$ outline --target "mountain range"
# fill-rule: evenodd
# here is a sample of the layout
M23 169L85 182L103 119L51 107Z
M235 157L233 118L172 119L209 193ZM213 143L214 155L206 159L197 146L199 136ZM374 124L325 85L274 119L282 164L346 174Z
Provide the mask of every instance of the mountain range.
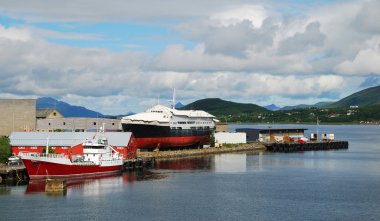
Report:
M259 113L264 112L268 112L269 110L255 104L246 104L227 101L217 98L209 98L205 99L199 100L184 106L180 109L187 110L203 110L217 116L224 115L229 115L242 114L240 113L246 114Z
M268 110L272 111L276 111L281 109L282 108L275 105L276 104L272 104L270 105L264 106L264 108L266 108Z
M43 98L38 98L36 102L36 108L39 109L55 109L59 111L64 117L98 117L103 118L107 116L100 113L86 108L81 106L74 106L69 104L65 102L60 101L53 98L47 97L41 97Z
M310 105L304 104L302 104L294 106L286 106L279 109L281 110L291 110L298 109L309 108L316 107L318 108L325 107L334 103L335 102L318 102L318 103Z
M373 105L377 104L380 105L380 86L376 86L359 91L336 102L320 102L313 105L307 105L303 104L294 106L287 106L280 109L280 108L273 104L263 107L253 104L248 103L246 104L227 101L217 98L209 98L196 101L186 105L184 105L180 102L176 103L176 108L185 110L194 109L203 110L217 116L225 115L250 114L257 114L280 110L286 110L303 109L312 107L341 108L348 108L351 106L360 106L358 107ZM38 98L36 104L38 109L57 109L63 116L68 117L119 117L134 114L130 112L126 114L115 116L105 115L99 112L91 110L81 106L76 106L48 97L41 97L43 98Z
M379 86L368 88L361 91L357 92L338 101L332 104L326 106L330 107L341 107L341 108L353 106L366 106L371 105L380 104L380 84Z

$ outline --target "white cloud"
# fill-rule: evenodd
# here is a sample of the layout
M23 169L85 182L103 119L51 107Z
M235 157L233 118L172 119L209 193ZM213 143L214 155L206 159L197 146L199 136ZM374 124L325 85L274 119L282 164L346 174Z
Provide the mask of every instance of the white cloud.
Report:
M367 49L360 50L353 60L347 60L337 65L336 70L337 72L342 74L361 75L368 75L373 74L380 75L380 52L379 48L380 44L376 44L375 47Z
M379 24L380 19L380 15L379 11L380 7L380 1L376 0L372 0L370 1L364 2L353 23L359 30L368 32L380 34L380 22Z
M155 56L150 58L145 51L130 51L112 52L106 49L90 48L86 49L50 43L47 38L90 40L102 39L102 35L79 33L65 33L32 27L33 23L28 23L21 26L6 28L0 25L0 95L4 97L28 97L49 96L60 97L71 104L83 105L102 112L116 114L131 111L140 111L156 101L158 95L164 103L170 98L173 86L177 88L178 97L188 102L207 97L216 97L243 102L262 103L268 102L279 104L307 101L313 102L319 99L328 100L335 99L346 91L353 90L370 74L380 74L379 36L376 9L377 1L359 1L339 2L311 10L301 16L289 16L281 14L278 9L264 6L258 0L246 6L246 1L203 1L177 1L171 0L155 2L145 0L133 2L121 1L104 2L99 0L71 1L62 2L50 1L0 1L2 15L27 19L28 21L97 22L117 21L140 22L154 21L166 25L176 23L172 30L193 43L193 48L177 42L169 45ZM133 43L125 46L137 50L148 50L142 45ZM351 75L363 75L358 77Z
M264 7L260 5L243 5L238 7L213 14L210 18L212 20L219 24L223 25L224 26L228 26L235 25L244 21L250 21L250 22L254 27L259 28L262 24L264 20L268 17L268 13Z
M143 0L135 1L115 0L111 1L95 0L85 0L77 1L73 0L61 1L39 0L30 1L28 0L21 0L15 1L1 0L0 3L2 12L10 17L27 19L29 21L58 22L87 22L110 21L127 21L131 22L164 20L169 19L181 19L207 16L212 13L218 12L233 8L247 1L241 0L230 1L228 0L209 1L197 0L190 1L184 0L163 0L159 1Z
M287 38L280 42L280 45L278 50L280 54L291 54L298 53L302 52L303 53L307 52L312 49L317 48L321 48L323 45L324 41L326 37L323 33L321 33L319 29L320 25L318 22L313 22L309 24L308 24L303 33L297 33L293 36Z

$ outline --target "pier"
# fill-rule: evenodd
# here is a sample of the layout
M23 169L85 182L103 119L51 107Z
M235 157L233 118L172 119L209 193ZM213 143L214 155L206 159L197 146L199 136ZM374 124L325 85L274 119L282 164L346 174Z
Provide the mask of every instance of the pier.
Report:
M123 169L124 171L128 170L128 171L145 168L150 168L154 166L155 158L153 157L144 157L144 158L126 159L124 159L123 164Z
M13 181L16 180L24 180L28 177L27 174L25 166L23 164L9 165L2 164L1 166L0 164L0 183L11 180Z
M183 158L195 156L199 156L208 155L239 152L261 151L265 151L265 146L258 142L253 142L255 143L241 144L235 144L224 147L215 147L196 149L188 149L178 150L150 152L141 152L140 151L139 156L143 158L165 159L176 158Z
M292 152L309 151L330 150L348 149L348 141L316 141L316 142L294 143L266 143L264 144L267 149L267 151L274 152Z

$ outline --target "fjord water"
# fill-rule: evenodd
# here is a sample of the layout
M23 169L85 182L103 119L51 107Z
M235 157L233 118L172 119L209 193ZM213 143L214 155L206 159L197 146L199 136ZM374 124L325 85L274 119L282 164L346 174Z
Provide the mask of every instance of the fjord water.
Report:
M319 126L319 132L334 133L336 139L349 141L349 150L284 153L246 153L226 154L167 161L157 161L156 168L137 172L125 173L121 175L78 181L69 183L66 195L48 195L42 191L44 186L38 183L14 186L0 186L0 220L149 220L380 220L380 126L344 125L346 126ZM316 131L316 127L311 125L301 125L309 133ZM237 127L261 127L256 125L232 125L231 130ZM298 125L287 125L294 127L301 127Z

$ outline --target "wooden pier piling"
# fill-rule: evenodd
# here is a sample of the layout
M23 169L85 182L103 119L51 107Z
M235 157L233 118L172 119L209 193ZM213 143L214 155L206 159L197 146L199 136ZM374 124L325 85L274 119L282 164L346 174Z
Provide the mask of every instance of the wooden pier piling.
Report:
M143 158L129 159L125 159L123 164L123 168L124 170L128 170L141 169L145 167L153 167L155 159L152 157L150 158Z

